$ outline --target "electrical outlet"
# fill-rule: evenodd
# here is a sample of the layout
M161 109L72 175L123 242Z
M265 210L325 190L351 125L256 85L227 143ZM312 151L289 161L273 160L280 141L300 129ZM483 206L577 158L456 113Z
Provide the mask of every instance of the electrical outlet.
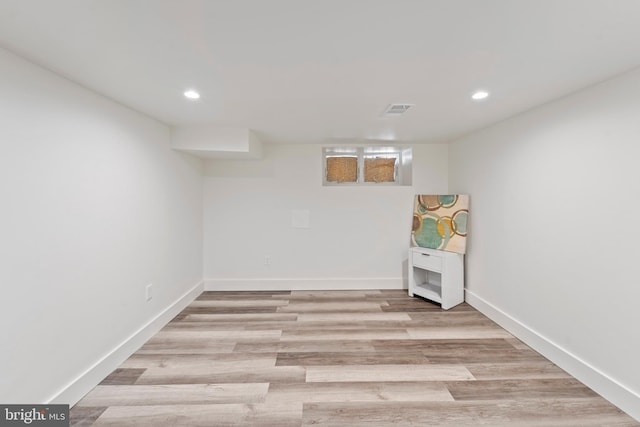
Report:
M145 289L146 299L147 302L151 301L153 297L153 284L148 284Z
M271 265L271 257L267 255L265 255L264 258L264 265L267 266Z

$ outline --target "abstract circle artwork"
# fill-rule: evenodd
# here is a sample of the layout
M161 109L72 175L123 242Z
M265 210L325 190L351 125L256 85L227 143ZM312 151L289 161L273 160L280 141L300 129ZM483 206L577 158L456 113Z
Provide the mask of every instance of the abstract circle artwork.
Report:
M469 195L415 195L412 231L412 245L428 248L450 251L464 254L466 250L466 243L469 209Z

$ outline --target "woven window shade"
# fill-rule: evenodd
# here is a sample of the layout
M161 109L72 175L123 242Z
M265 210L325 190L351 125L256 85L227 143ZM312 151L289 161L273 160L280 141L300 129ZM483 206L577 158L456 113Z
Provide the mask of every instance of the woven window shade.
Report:
M357 182L357 157L327 157L327 182Z
M395 182L395 166L396 158L365 158L364 172L365 176L365 182Z

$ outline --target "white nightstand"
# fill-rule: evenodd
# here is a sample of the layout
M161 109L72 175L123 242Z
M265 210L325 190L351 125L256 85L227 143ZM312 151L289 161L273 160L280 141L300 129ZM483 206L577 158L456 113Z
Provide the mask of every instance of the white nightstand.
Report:
M462 254L413 246L409 251L408 262L409 267L408 276L409 296L417 295L440 304L445 310L464 302L464 259Z

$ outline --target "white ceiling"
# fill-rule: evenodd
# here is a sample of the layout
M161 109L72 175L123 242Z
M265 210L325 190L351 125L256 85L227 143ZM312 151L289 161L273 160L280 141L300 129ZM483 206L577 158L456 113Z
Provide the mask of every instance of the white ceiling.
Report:
M406 142L444 142L640 65L640 0L207 0L0 0L0 45L82 85L171 125L205 124L249 128L266 141L303 143L390 140ZM416 104L403 117L383 119L380 114L390 102ZM469 95L479 87L492 92L485 102L472 102ZM182 94L186 88L196 88L203 97L197 101L187 101Z

